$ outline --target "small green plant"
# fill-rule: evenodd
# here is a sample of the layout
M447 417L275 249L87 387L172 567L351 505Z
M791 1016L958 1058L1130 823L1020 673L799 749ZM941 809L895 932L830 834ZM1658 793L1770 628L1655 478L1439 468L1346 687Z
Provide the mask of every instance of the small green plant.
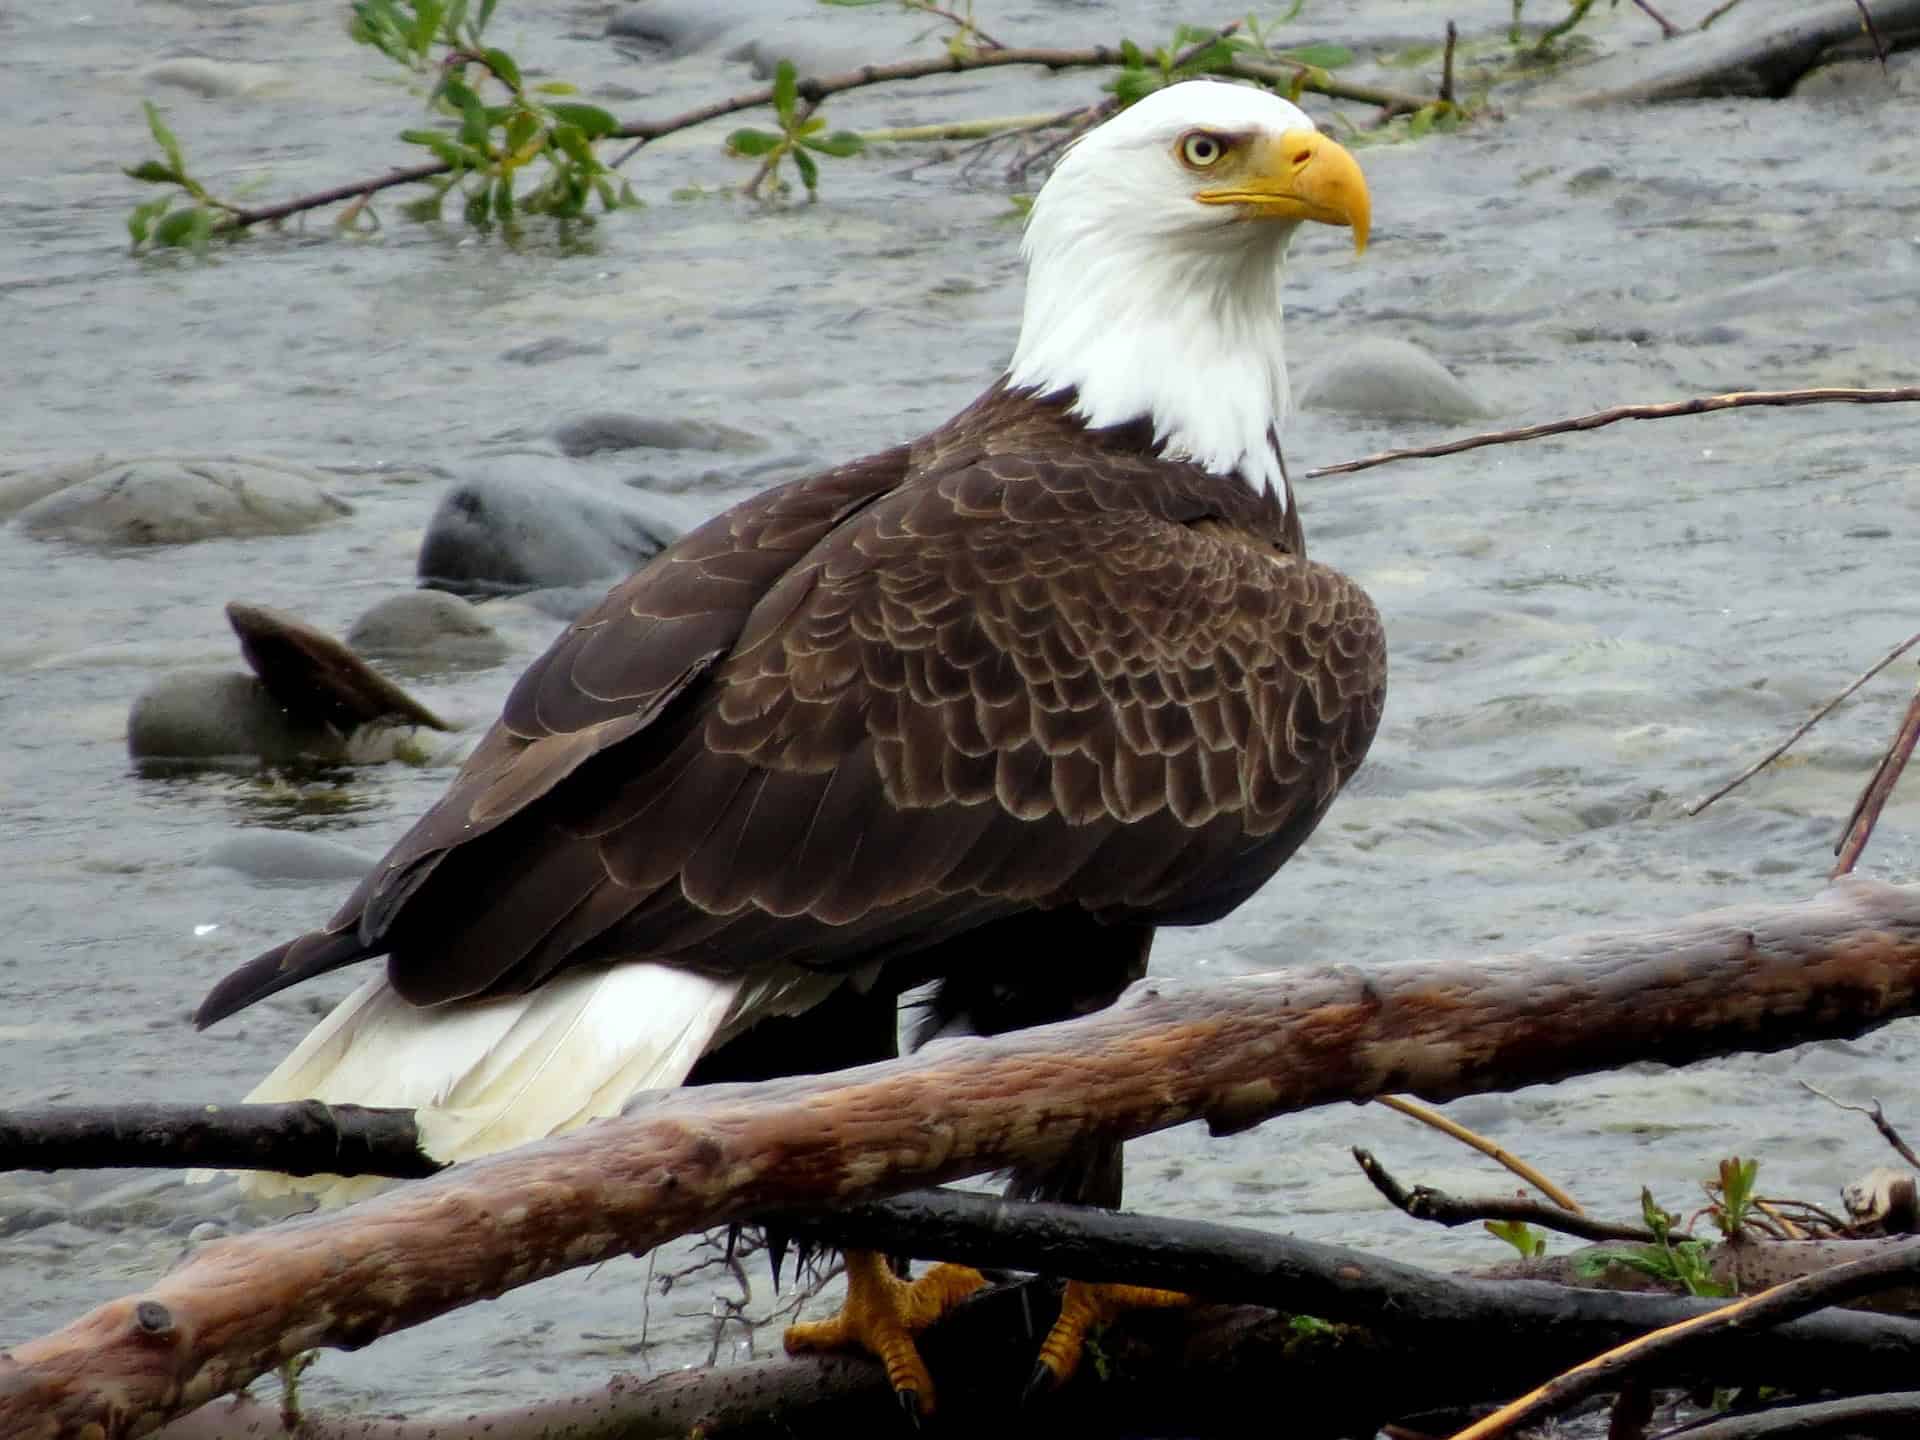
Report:
M1482 1222L1488 1233L1512 1246L1523 1259L1534 1259L1545 1255L1547 1246L1545 1235L1523 1221L1489 1221Z
M1643 1221L1655 1237L1655 1244L1634 1250L1603 1249L1590 1252L1576 1260L1576 1271L1584 1279L1594 1278L1615 1262L1682 1289L1693 1296L1721 1298L1734 1294L1732 1287L1711 1277L1711 1247L1699 1240L1673 1238L1673 1228L1680 1218L1663 1210L1654 1200L1649 1190L1643 1187L1641 1196Z
M1529 48L1541 59L1555 58L1556 46L1585 21L1596 4L1596 0L1567 0L1568 11L1565 17L1542 30ZM1522 24L1522 16L1527 0L1512 0L1511 18L1508 33L1509 43L1517 49L1527 43ZM1609 0L1609 9L1617 7L1618 0Z
M773 91L775 117L780 127L776 133L744 126L727 136L727 147L734 154L759 159L761 164L745 188L748 194L758 193L763 184L772 193L781 193L785 187L778 173L781 163L790 156L810 199L816 198L819 175L816 154L842 159L860 153L864 145L859 135L846 131L827 133L825 119L812 115L813 106L800 107L797 72L791 61L782 60L776 69Z
M1271 47L1267 34L1278 21L1263 28L1249 16L1244 33L1224 35L1212 28L1181 25L1176 31L1171 44L1148 52L1130 40L1122 40L1123 68L1103 87L1128 105L1159 89L1184 80L1228 71L1239 57L1286 64L1296 69L1290 96L1296 102L1309 84L1326 83L1328 71L1353 62L1353 52L1342 46L1327 44L1277 51Z
M1742 1160L1734 1155L1720 1162L1717 1182L1709 1183L1707 1188L1711 1202L1708 1213L1715 1225L1728 1240L1735 1240L1743 1234L1755 1200L1755 1185L1759 1161L1755 1159Z
M1323 1319L1308 1315L1296 1314L1289 1317L1288 1325L1293 1337L1300 1339L1308 1339L1331 1336L1335 1333L1335 1326Z

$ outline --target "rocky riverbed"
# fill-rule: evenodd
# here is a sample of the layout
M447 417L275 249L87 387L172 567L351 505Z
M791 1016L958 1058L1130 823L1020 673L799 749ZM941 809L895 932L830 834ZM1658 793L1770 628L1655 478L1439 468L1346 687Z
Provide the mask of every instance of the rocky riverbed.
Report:
M626 170L646 206L570 232L532 222L515 244L383 210L380 230L341 236L322 214L210 255L128 255L123 219L141 191L119 171L150 153L138 102L157 101L214 189L264 199L325 187L402 163L419 103L380 58L347 40L339 5L105 1L0 13L0 294L8 367L0 395L0 846L0 1104L237 1099L354 980L330 976L197 1035L186 1018L211 981L263 947L315 923L436 793L523 666L582 602L688 525L767 484L923 431L972 398L1006 362L1019 317L1018 213L999 170L896 144L827 167L819 202L761 206L732 193L750 172L709 125L649 146ZM1668 421L1299 483L1312 550L1365 582L1387 616L1394 666L1386 721L1369 763L1306 851L1253 903L1219 926L1162 937L1155 966L1181 976L1480 952L1819 887L1836 833L1908 693L1898 673L1871 687L1771 772L1695 820L1683 811L1920 622L1920 411L1826 407ZM1596 104L1676 62L1644 15L1627 5L1588 21L1593 64L1492 88L1502 118L1361 153L1375 194L1375 241L1359 262L1329 233L1302 236L1289 279L1290 351L1307 407L1288 438L1294 472L1383 448L1630 402L1741 388L1912 383L1920 366L1920 98L1914 68L1842 62L1773 97ZM1604 1211L1632 1212L1642 1182L1683 1212L1723 1154L1761 1155L1763 1189L1821 1199L1882 1158L1866 1125L1809 1101L1794 1080L1900 1105L1915 1028L1903 1023L1858 1041L1671 1071L1653 1067L1451 1106ZM325 1354L305 1385L310 1403L471 1410L706 1359L715 1293L698 1280L646 1299L650 1259L566 1275L349 1355ZM1485 1236L1418 1229L1379 1202L1346 1153L1363 1142L1401 1175L1468 1191L1509 1189L1505 1176L1388 1112L1342 1109L1281 1120L1225 1142L1179 1131L1129 1148L1131 1204L1347 1241L1442 1265L1496 1258ZM930 51L926 17L804 4L507 4L494 28L524 64L629 117L663 116L748 87L782 54L815 71ZM38 1333L156 1274L195 1241L263 1218L169 1174L0 1175L0 1345ZM285 610L371 655L456 734L423 731L381 763L260 766L226 604ZM1437 4L1308 5L1285 38L1354 45L1361 79L1431 93L1444 21L1460 22L1463 70L1502 62L1508 0ZM1098 75L1012 71L863 90L825 107L833 126L861 129L1057 109L1098 98ZM981 22L1013 44L1154 40L1213 15L1154 1L977 3ZM128 748L137 701L179 699L210 739L183 765L180 740ZM1868 855L1873 874L1913 879L1920 806L1896 799ZM1783 7L1749 0L1720 26L1770 24ZM1366 127L1371 110L1309 97L1310 110ZM1663 12L1691 24L1705 0L1666 0Z

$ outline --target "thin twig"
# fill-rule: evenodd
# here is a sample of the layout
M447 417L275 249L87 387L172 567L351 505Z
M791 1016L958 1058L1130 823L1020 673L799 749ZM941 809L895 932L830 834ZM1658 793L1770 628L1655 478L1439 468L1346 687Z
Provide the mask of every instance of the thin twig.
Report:
M1870 1107L1845 1102L1804 1080L1798 1081L1805 1090L1839 1108L1868 1116L1882 1136L1908 1164L1920 1171L1920 1159L1886 1118L1880 1101L1876 1097Z
M1560 1207L1577 1215L1585 1213L1576 1200L1533 1167L1496 1144L1427 1107L1397 1095L1381 1096L1377 1102L1461 1141L1491 1158L1534 1186Z
M1690 806L1686 812L1690 816L1696 816L1709 806L1751 778L1782 755L1823 719L1861 687L1920 641L1920 631L1896 646L1815 712L1779 744L1717 790Z
M1862 16L1863 24L1884 72L1888 68L1889 50L1877 26L1867 0L1855 0L1856 6Z
M1303 89L1338 99L1379 106L1391 112L1402 113L1423 109L1435 98L1336 79L1320 67L1279 57L1265 61L1237 56L1221 69L1223 73L1280 87L1290 87L1297 84Z
M1455 103L1455 56L1457 41L1457 28L1454 21L1448 20L1446 28L1446 35L1443 56L1443 69L1438 98L1442 103L1450 106Z
M1723 0L1723 2L1710 11L1700 22L1698 29L1704 31L1740 3L1740 0Z
M1454 1435L1451 1440L1494 1440L1588 1396L1617 1388L1628 1376L1670 1366L1676 1352L1734 1332L1751 1332L1857 1298L1911 1282L1920 1272L1920 1241L1782 1284L1619 1345L1565 1373Z
M1647 0L1634 0L1634 4L1657 23L1661 29L1664 39L1671 39L1682 33L1680 29L1667 19Z
M1407 459L1440 457L1479 448L1601 428L1621 421L1662 419L1756 406L1792 406L1826 403L1911 403L1920 400L1920 386L1873 388L1848 388L1834 387L1796 390L1736 392L1662 403L1622 405L1566 419L1512 429L1478 433L1436 445L1389 450L1350 461L1307 470L1307 478L1351 473Z
M1007 48L1004 44L980 28L971 18L925 0L909 0L909 8L947 20L959 29L963 39L969 37L985 50L1001 50Z
M1590 1218L1567 1209L1517 1197L1457 1197L1422 1184L1408 1190L1366 1150L1355 1146L1352 1152L1363 1173L1383 1196L1409 1217L1451 1227L1484 1220L1526 1222L1593 1241L1619 1240L1652 1243L1657 1238L1645 1228Z
M1902 774L1920 738L1920 688L1916 688L1900 726L1858 800L1835 848L1838 858L1828 878L1850 874L1867 845L1880 814Z

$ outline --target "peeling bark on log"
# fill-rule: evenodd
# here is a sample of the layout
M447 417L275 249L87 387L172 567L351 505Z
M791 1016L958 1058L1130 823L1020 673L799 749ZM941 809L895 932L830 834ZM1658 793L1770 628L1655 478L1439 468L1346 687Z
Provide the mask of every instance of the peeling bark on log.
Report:
M905 1061L752 1086L721 1086L651 1095L626 1116L437 1175L348 1209L209 1244L142 1294L117 1299L0 1360L0 1435L41 1437L133 1434L236 1388L300 1349L349 1347L566 1269L649 1248L682 1233L775 1210L832 1206L1061 1155L1076 1138L1127 1138L1202 1118L1219 1134L1311 1105L1407 1091L1431 1100L1529 1085L1645 1059L1671 1063L1858 1034L1920 1009L1920 892L1849 878L1810 903L1712 912L1652 930L1596 935L1497 960L1287 972L1203 985L1145 981L1102 1014L989 1040L940 1043Z

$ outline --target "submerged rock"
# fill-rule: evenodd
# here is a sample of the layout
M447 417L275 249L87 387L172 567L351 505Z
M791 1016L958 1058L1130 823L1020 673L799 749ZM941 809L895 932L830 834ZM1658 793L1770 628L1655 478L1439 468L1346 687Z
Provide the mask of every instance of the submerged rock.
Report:
M360 655L400 662L418 668L484 668L500 663L511 652L508 643L467 601L442 590L421 589L394 595L376 604L358 619L347 633L347 643Z
M709 452L747 452L765 449L766 442L756 435L722 423L695 419L655 417L619 412L594 412L571 417L556 426L551 435L565 454L577 457L600 452L635 449L686 450Z
M1370 339L1357 342L1318 368L1309 378L1300 395L1301 407L1392 419L1422 419L1459 422L1486 417L1491 410L1431 354L1410 342L1394 339Z
M286 73L271 65L224 61L201 57L179 57L160 61L141 71L139 77L143 89L169 88L182 90L208 98L238 98L260 93L284 81Z
M417 573L424 584L466 595L497 595L560 587L601 585L632 572L684 532L690 515L684 506L640 492L599 488L574 479L566 467L530 459L458 482L446 493L430 520L419 553Z
M15 526L30 537L108 546L187 543L212 538L236 538L301 532L352 513L352 507L325 489L330 478L321 472L281 461L256 457L151 455L132 457L98 456L15 473L0 485L0 516L13 509Z
M269 883L295 884L357 881L371 869L376 858L332 840L312 834L253 826L218 842L203 859L206 864L235 871L256 880Z

